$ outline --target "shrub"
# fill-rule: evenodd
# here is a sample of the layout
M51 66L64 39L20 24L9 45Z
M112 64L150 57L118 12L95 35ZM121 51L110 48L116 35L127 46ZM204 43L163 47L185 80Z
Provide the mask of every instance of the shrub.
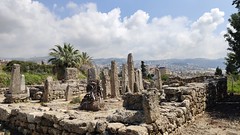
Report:
M25 76L25 81L26 85L27 85L42 84L46 79L49 75L47 74L38 74L26 73L24 74Z
M0 87L8 87L10 85L10 81L11 75L8 73L3 73L5 72L1 73L0 71Z
M72 104L74 104L81 103L82 99L79 95L78 97L73 98L70 102Z

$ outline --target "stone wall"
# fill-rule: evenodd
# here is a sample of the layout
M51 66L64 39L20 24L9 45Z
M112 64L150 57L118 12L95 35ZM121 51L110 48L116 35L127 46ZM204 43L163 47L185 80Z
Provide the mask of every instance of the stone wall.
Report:
M52 81L51 79L47 79L45 83L45 87L44 88L42 101L44 102L48 102L57 99L66 99L66 92L67 88L70 88L71 90L72 96L78 96L78 95L86 93L86 88L87 84L85 80L72 80L61 82L63 81Z
M0 95L4 95L4 93L10 88L0 88Z

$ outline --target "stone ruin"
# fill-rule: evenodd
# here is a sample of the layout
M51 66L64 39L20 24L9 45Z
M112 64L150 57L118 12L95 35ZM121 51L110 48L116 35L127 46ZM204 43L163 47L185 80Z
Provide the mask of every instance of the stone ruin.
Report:
M123 135L127 134L136 135L159 134L159 135L174 134L178 134L178 129L190 122L203 113L207 107L213 106L215 102L222 101L227 95L227 78L223 77L196 77L191 79L189 78L178 78L168 83L168 85L162 85L161 75L158 69L155 70L154 82L152 84L146 83L147 87L143 88L143 80L141 79L140 70L134 70L132 55L129 54L127 64L123 66L122 78L118 78L118 74L116 64L113 60L111 64L111 71L105 70L103 71L102 82L94 78L89 80L86 86L81 86L86 93L80 105L80 109L85 110L96 111L92 112L75 110L67 111L51 110L48 108L29 108L25 109L17 108L18 109L5 106L0 106L0 122L6 123L12 127L16 128L20 131L25 133L46 134L64 134L68 135L87 134L116 134ZM50 101L61 97L70 100L73 91L80 91L77 87L81 83L72 83L76 81L54 82L52 78L48 78L45 84L44 97ZM108 100L108 98L116 98L117 103L121 103L120 97L122 97L123 101L119 107L109 111L103 110L104 106L104 99ZM103 90L100 88L102 83ZM115 102L115 100L110 100L111 102Z
M103 91L99 83L99 80L92 80L88 82L87 87L87 93L82 100L80 105L80 109L83 110L97 111L101 110L104 106L102 91Z
M65 79L62 81L54 81L52 77L48 77L45 82L44 85L44 89L41 100L43 102L48 102L57 99L65 99L68 101L69 101L74 97L76 97L86 93L86 81L84 80L78 80L77 77L77 69L75 68L67 68L65 72Z
M11 76L9 91L6 91L6 92L4 96L5 96L4 103L11 103L26 102L29 98L29 93L27 87L25 85L25 79L24 75L21 75L20 70L20 65L18 64L14 64L12 69Z

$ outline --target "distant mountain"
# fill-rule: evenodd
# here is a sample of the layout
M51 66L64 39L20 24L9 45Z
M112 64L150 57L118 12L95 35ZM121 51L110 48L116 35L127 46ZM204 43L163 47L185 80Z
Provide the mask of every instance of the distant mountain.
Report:
M219 67L223 69L225 69L224 58L216 59L211 59L199 58L196 58L192 59L174 59L156 60L144 60L145 64L149 65L162 66L166 67L173 66L182 66L180 67L189 66L193 66L203 68L214 68ZM105 59L94 59L95 64L99 65L108 66L110 65L112 60L114 60L119 64L126 63L126 59L122 58L109 58ZM140 67L141 61L139 60L135 60L135 66L136 66Z
M214 68L219 67L223 69L225 69L225 65L224 62L225 62L224 58L214 59L198 58L195 58L191 59L174 59L156 60L144 60L145 64L155 66L160 66L169 67L174 66L183 67L190 66L202 68ZM100 58L96 59L93 59L94 63L94 64L102 66L110 66L111 62L112 61L114 60L120 65L127 62L127 58ZM46 64L50 57L48 56L44 57L40 57L24 58L0 58L0 59L9 60L19 60L26 61L39 62L37 63L44 61ZM136 67L140 67L141 61L142 60L136 60L134 61Z

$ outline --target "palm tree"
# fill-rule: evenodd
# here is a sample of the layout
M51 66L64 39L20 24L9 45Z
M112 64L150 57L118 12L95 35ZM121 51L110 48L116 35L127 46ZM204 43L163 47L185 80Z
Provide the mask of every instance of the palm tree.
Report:
M48 54L53 57L49 59L48 62L50 62L54 65L56 70L57 70L58 79L63 79L63 75L64 75L65 68L70 67L78 67L80 65L81 59L81 55L79 51L80 50L75 50L73 46L69 43L64 43L63 47L59 45L55 45L56 48L53 48L49 50L53 51Z
M82 52L81 57L80 55L81 61L81 65L87 65L91 66L92 64L92 57L91 57L86 53L88 52Z

